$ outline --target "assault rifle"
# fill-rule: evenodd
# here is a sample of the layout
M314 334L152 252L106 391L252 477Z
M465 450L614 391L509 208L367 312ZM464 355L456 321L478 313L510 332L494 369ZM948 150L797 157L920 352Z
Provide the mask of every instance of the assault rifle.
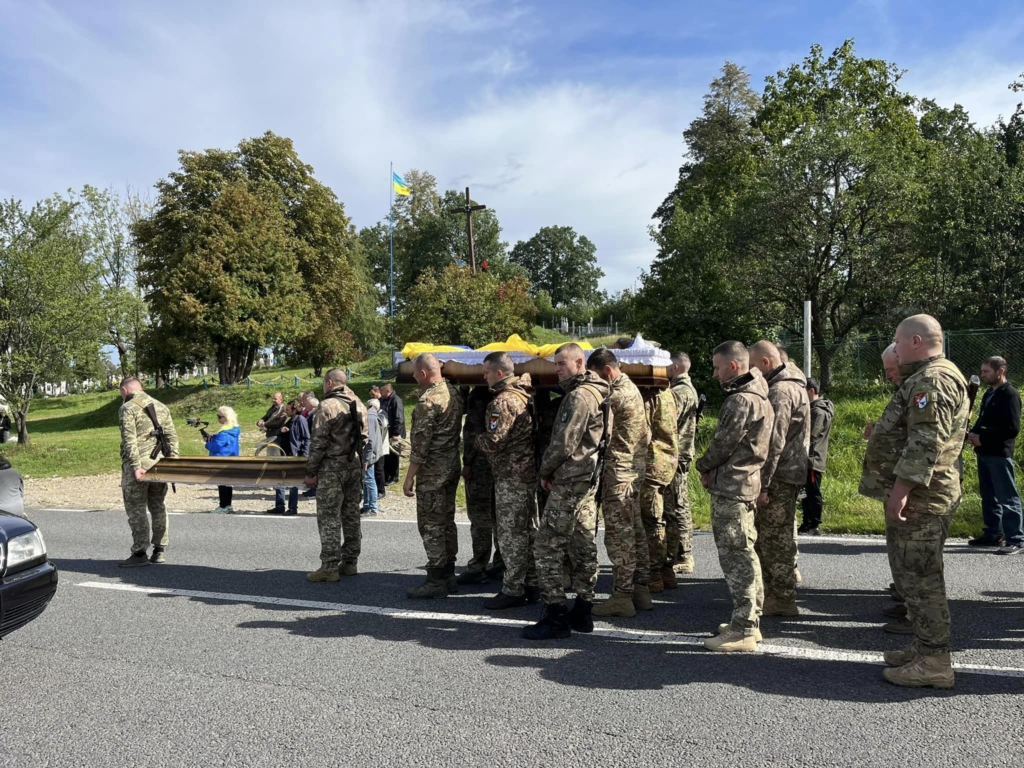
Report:
M353 428L353 435L350 459L362 465L362 455L366 440L362 437L364 425L358 409L358 401L354 398L350 404L350 413L352 420ZM366 429L368 434L368 424L366 424Z
M706 405L707 399L703 393L698 396L698 403L695 411L696 419L696 423L699 424L703 414Z
M146 406L145 410L151 421L154 428L150 435L157 438L157 443L150 455L150 459L155 461L162 452L165 457L171 457L171 449L163 428L160 424L156 413L155 404L151 402Z
M603 474L603 470L605 462L605 456L610 439L610 418L611 414L610 405L610 398L606 397L601 402L599 408L602 415L603 426L602 435L597 447L597 462L590 483L591 487L595 487L599 484Z

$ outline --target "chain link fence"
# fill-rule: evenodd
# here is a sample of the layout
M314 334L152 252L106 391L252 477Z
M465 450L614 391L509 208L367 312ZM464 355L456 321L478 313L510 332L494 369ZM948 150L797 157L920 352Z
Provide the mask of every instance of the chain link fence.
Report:
M1024 327L1004 329L948 331L945 335L945 353L967 377L978 372L981 364L986 358L997 355L1007 358L1010 378L1019 370L1024 370ZM832 387L867 388L884 385L885 380L880 355L891 342L891 338L875 337L852 337L831 352ZM804 351L802 336L783 334L779 341L786 348L791 360L802 368ZM823 347L817 344L812 350L812 376L820 377Z

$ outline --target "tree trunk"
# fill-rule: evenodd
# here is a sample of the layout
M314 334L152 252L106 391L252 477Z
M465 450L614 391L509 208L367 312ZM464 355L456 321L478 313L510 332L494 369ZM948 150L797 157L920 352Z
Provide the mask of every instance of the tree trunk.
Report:
M18 433L18 444L21 446L26 446L30 445L30 437L27 428L27 414L23 412L16 413L16 418Z
M254 362L257 348L254 344L249 346L219 347L217 353L217 357L219 378L222 385L233 385L250 375Z

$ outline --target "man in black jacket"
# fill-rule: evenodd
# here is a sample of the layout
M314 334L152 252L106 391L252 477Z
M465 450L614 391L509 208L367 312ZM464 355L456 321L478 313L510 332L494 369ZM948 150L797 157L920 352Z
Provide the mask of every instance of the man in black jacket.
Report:
M826 468L829 441L835 410L834 404L829 400L819 396L820 386L816 380L812 378L807 381L806 388L810 405L811 426L809 456L810 461L808 482L805 488L806 495L802 502L803 520L798 532L802 534L818 535L823 513L822 476Z
M388 424L389 441L396 437L406 438L404 405L402 400L395 392L393 386L390 382L384 382L381 386L380 409L387 416ZM385 456L384 471L385 484L389 485L399 481L399 456L397 452L392 451Z
M984 361L981 367L981 379L990 387L983 397L978 420L968 434L968 441L974 446L977 457L980 489L982 500L984 530L981 536L968 542L973 546L1002 546L997 553L1007 555L1018 554L1024 547L1024 537L1021 501L1016 487L1013 457L1016 437L1020 429L1021 401L1019 393L1007 380L1007 362L1003 357L993 356Z

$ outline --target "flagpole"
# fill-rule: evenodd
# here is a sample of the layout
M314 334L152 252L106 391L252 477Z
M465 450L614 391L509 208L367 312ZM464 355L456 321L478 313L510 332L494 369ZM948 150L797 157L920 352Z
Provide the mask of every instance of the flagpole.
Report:
M390 201L389 212L389 244L390 266L389 270L390 278L389 301L389 307L391 326L391 357L390 366L394 366L395 337L394 320L394 265L393 242L393 210L394 184L393 161L390 165L391 172L389 178Z

